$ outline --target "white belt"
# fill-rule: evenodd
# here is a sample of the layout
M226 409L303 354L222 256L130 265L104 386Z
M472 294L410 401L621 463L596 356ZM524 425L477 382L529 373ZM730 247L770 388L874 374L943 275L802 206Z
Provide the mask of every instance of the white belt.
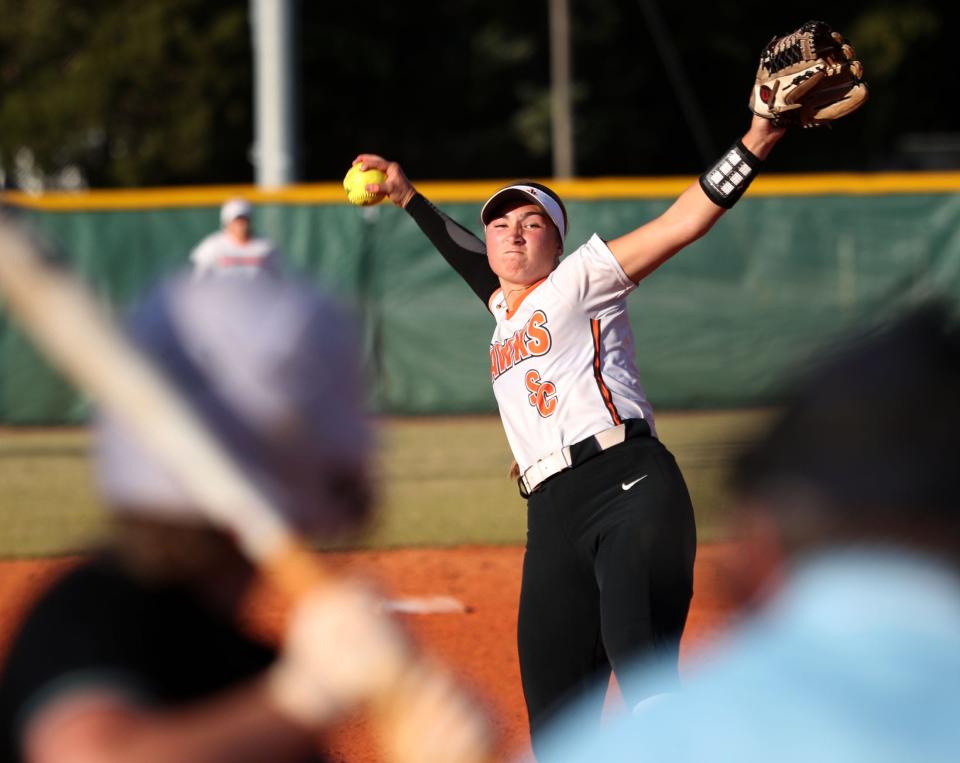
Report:
M543 481L564 470L576 465L571 455L571 448L577 445L568 446L541 458L524 471L520 478L520 482L527 493L532 493ZM601 452L626 440L626 424L621 424L598 433L587 439L593 439Z

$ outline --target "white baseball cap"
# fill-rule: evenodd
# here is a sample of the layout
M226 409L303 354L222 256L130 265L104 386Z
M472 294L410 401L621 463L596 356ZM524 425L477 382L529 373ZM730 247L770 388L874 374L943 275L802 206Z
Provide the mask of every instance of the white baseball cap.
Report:
M221 226L225 226L234 220L241 217L251 218L252 212L252 206L247 200L240 198L234 198L225 202L221 208L220 215Z
M540 206L557 228L562 242L565 238L567 225L567 218L565 209L558 195L550 189L538 183L521 182L503 188L494 193L486 202L481 211L481 222L486 226L493 218L495 213L502 203L511 199L518 199Z
M199 417L277 510L301 531L326 536L361 523L370 504L365 499L372 434L365 408L365 387L361 370L360 342L348 312L333 299L304 284L283 279L194 279L184 273L161 285L133 313L129 331L132 341L165 373ZM95 427L95 471L100 490L112 511L148 515L173 521L199 522L205 520L177 479L123 423L101 413Z

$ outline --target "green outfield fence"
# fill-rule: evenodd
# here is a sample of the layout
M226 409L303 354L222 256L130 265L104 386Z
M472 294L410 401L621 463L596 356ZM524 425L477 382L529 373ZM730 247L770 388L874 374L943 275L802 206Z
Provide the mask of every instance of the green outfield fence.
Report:
M639 368L655 408L702 408L753 406L775 402L785 374L807 362L824 343L930 296L960 297L960 173L764 176L707 237L673 259L643 283L630 299ZM363 209L346 205L340 184L300 185L269 194L247 186L31 195L9 192L2 197L53 239L67 261L114 312L120 313L157 279L185 266L190 249L217 225L219 203L240 194L254 202L256 228L279 243L291 268L344 297L361 319L372 384L372 403L376 411L392 414L446 414L494 411L487 348L492 328L490 315L430 246L406 214L388 204ZM10 424L75 424L88 416L87 402L40 358L20 332L0 312L0 422ZM659 214L692 178L583 180L555 183L570 209L569 251L595 231L610 239ZM423 183L420 189L452 216L479 233L478 213L483 200L503 182Z

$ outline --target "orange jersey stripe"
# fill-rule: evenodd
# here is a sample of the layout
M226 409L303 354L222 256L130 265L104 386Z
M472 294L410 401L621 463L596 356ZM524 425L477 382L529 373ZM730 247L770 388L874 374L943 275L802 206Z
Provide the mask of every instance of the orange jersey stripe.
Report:
M621 418L618 413L612 399L612 395L602 378L600 359L600 321L597 319L591 319L591 326L594 349L594 358L593 363L595 379L599 388L602 397L607 408L611 415L614 425L618 425L622 423Z

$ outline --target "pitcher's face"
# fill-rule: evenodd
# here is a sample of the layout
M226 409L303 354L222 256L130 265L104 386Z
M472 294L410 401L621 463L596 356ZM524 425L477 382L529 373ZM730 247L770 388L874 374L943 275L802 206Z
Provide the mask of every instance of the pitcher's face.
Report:
M563 248L557 228L539 205L517 201L502 206L485 227L487 254L491 269L502 281L512 285L527 286L545 278L557 265Z

